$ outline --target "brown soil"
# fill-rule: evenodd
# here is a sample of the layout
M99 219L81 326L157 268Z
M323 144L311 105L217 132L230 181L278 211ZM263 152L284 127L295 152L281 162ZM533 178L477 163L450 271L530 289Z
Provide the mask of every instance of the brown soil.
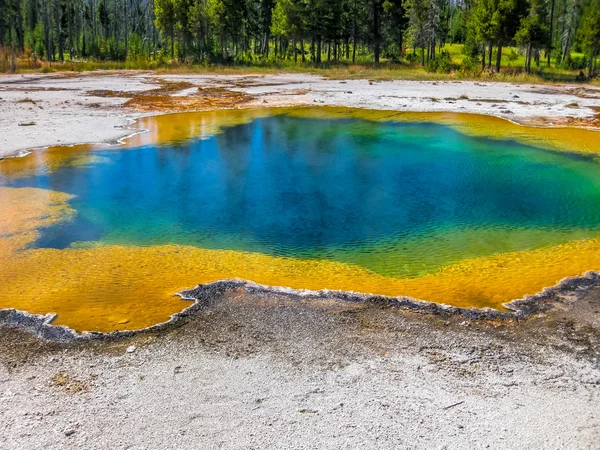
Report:
M138 92L122 92L110 90L101 90L89 91L88 95L100 97L116 97L129 99L123 106L142 112L167 112L227 108L243 105L249 103L253 100L252 96L244 93L232 91L222 87L199 87L196 92L183 96L177 94L183 91L195 88L194 84L183 81L169 81L160 79L150 81L154 84L159 84L159 88Z
M555 117L551 118L545 117L532 117L526 120L522 119L518 122L524 125L543 127L546 127L551 122L553 127L563 126L568 127L576 127L600 129L600 107L591 106L593 107L589 107L597 113L591 117ZM573 108L578 108L574 106L570 106Z

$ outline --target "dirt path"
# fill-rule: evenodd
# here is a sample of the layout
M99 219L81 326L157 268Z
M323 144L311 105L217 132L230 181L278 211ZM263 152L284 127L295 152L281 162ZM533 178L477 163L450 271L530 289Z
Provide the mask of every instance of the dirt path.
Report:
M109 72L101 73L0 76L0 157L13 156L28 149L46 146L86 143L114 142L130 134L127 126L135 119L149 114L217 108L298 105L330 105L401 111L447 111L489 114L520 122L546 126L570 124L598 127L598 109L600 105L600 87L568 85L560 86L472 82L468 81L440 82L397 81L371 82L367 80L326 80L312 75L294 74L255 76L183 75L158 75L151 73Z

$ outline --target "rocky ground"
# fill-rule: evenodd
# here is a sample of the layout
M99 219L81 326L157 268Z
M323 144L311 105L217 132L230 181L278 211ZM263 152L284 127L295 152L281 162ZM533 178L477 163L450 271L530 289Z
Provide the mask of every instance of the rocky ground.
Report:
M62 344L39 340L14 328L0 327L0 449L98 448L307 448L562 448L596 448L600 438L600 289L592 290L575 303L522 321L489 321L405 311L377 302L353 303L336 300L305 300L278 294L251 293L242 289L220 295L195 317L166 332L151 332L107 342Z
M404 111L445 111L489 114L520 122L547 126L566 124L599 127L600 87L585 85L539 85L462 81L410 81L328 80L313 75L297 74L243 76L219 75L161 75L145 72L95 72L91 73L1 75L0 81L0 157L13 156L31 148L82 143L113 142L130 134L127 126L137 118L152 114L213 108L300 105L328 105Z

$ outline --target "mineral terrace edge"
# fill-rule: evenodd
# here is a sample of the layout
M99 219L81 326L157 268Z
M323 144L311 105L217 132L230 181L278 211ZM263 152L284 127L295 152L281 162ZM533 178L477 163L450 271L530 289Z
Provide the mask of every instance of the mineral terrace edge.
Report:
M115 331L106 333L85 331L80 333L66 326L51 325L57 314L38 315L10 308L0 310L0 325L18 329L26 332L39 339L65 343L74 343L100 341L112 341L144 334L150 332L161 332L182 325L210 306L217 297L231 291L242 288L249 294L272 294L285 296L293 300L327 300L365 304L378 302L403 310L442 316L460 316L472 320L484 320L519 321L535 314L540 314L552 309L558 304L573 303L581 299L590 289L600 286L600 272L587 272L582 276L565 278L554 286L545 288L539 293L514 300L504 305L509 311L504 312L490 308L463 308L402 296L394 297L335 290L302 290L283 287L262 285L248 280L226 279L198 286L174 294L194 303L180 312L172 315L168 321L137 330L129 331ZM567 296L576 298L567 302L562 298Z

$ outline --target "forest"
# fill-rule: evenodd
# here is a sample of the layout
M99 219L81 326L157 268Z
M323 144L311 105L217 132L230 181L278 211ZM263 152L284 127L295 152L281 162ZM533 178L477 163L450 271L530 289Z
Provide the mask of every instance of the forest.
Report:
M320 66L338 64L399 64L425 68L428 72L498 72L502 70L529 73L543 67L552 67L579 72L583 76L591 78L596 74L600 52L600 0L0 0L0 71L15 71L19 62L36 67L40 64L69 61L129 61L142 68L152 61L155 66L174 62L182 64L271 65Z

